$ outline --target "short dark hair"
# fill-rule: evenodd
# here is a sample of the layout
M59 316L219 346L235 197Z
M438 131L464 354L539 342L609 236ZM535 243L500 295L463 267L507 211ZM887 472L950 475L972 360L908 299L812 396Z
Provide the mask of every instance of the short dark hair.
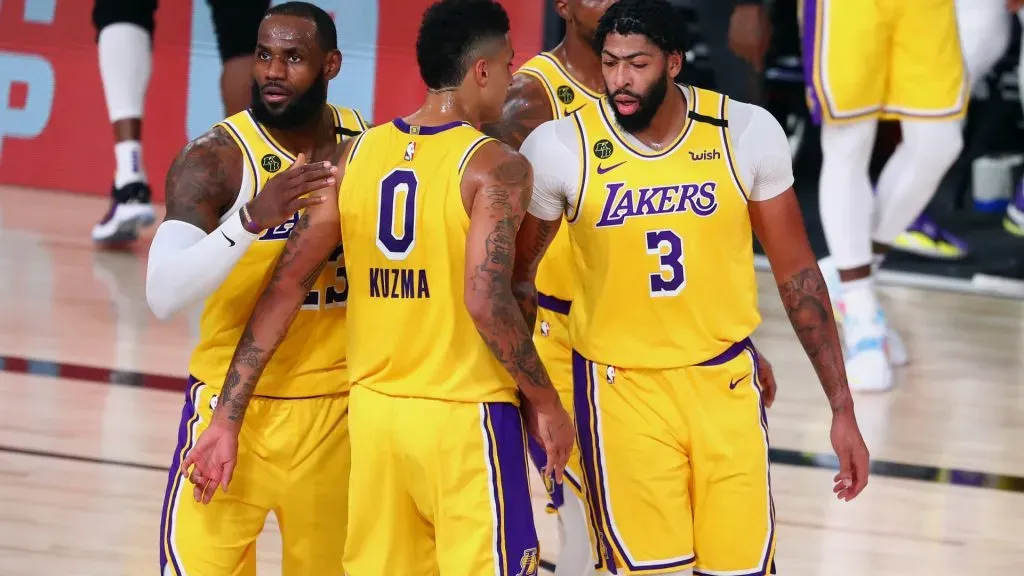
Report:
M440 0L429 7L423 16L416 44L417 59L422 79L428 87L434 90L458 86L464 79L476 50L482 42L503 38L510 30L509 18L504 8L494 0Z
M687 45L686 29L687 23L681 12L675 8L665 0L620 0L611 5L600 19L596 33L596 44L602 49L608 35L612 33L623 35L637 34L645 36L665 53L676 52L685 52Z
M329 14L321 8L311 3L300 1L290 1L269 8L266 12L264 18L276 15L282 15L299 17L313 22L316 30L316 37L319 48L325 52L333 51L338 49L337 30L335 23Z

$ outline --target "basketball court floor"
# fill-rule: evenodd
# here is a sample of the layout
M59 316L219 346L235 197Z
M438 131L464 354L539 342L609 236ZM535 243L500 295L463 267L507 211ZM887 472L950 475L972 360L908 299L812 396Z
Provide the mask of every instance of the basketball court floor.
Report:
M92 223L105 211L107 200L0 187L0 576L153 574L157 571L159 514L183 398L185 368L196 333L198 309L161 324L148 311L144 291L148 240L123 253L95 252L88 237ZM777 563L780 575L835 576L1017 573L1024 559L1024 301L904 288L884 288L889 313L907 341L912 363L898 372L898 388L885 395L856 395L857 414L874 460L871 483L857 501L838 503L831 494L834 460L828 438L831 412L786 318L770 276L760 271L763 324L754 339L773 363L779 385L778 399L769 412L773 465L772 474L779 528ZM543 488L538 480L533 487L546 571L557 558L557 534L553 517L543 513ZM259 544L260 574L278 574L279 536L271 518Z

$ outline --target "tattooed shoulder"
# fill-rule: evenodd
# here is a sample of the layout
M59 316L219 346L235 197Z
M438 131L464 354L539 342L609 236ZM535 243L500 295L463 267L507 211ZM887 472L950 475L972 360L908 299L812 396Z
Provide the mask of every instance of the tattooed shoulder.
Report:
M548 94L539 80L524 74L516 74L514 78L504 105L501 120L483 126L483 132L517 149L531 132L544 122L555 119L555 112L552 108Z
M168 172L166 183L167 220L179 220L192 224L209 232L216 227L217 219L234 201L240 184L241 168L241 151L223 127L216 126L185 146L175 159Z

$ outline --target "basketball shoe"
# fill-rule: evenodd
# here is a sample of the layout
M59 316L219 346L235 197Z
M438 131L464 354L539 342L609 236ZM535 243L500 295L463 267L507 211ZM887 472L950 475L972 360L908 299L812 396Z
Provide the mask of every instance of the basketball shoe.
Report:
M92 239L99 243L119 243L137 240L140 229L152 225L155 220L155 214L151 199L151 190L146 182L133 182L118 188L112 186L112 205L104 217L92 230Z
M1024 237L1024 181L1021 181L1017 186L1013 197L1007 208L1006 214L1003 224L1005 229L1012 234Z
M951 260L964 259L968 254L968 245L965 241L940 227L934 220L922 213L911 225L908 229L900 234L893 244L893 248L901 251L935 259Z

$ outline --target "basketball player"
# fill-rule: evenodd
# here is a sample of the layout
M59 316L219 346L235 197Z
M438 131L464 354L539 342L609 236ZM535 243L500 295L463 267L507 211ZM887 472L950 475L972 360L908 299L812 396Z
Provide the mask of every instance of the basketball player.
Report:
M556 0L555 8L566 23L566 35L559 45L530 59L515 73L500 122L484 126L483 131L518 149L526 137L541 123L567 116L579 109L599 102L604 90L600 59L595 47L595 36L598 20L615 0ZM572 406L572 350L568 334L568 315L572 302L572 256L566 228L560 229L539 266L536 277L538 311L534 339L539 354L564 404ZM590 573L595 562L591 557L589 532L583 500L578 450L575 444L564 472L572 491L564 493L563 484L547 483L551 501L549 508L558 512L561 545L556 566L556 575L579 576ZM544 450L530 437L529 442L530 454L538 470L545 469ZM770 392L774 395L774 382L768 362L758 355Z
M236 351L226 394L214 413L241 415L261 374L303 302L308 278L313 278L339 241L344 240L349 287L347 337L351 400L352 465L345 570L351 576L454 574L537 574L538 544L531 511L526 458L526 433L517 403L521 403L528 425L547 451L546 475L554 473L559 482L574 439L572 423L539 358L531 337L532 321L525 318L513 288L514 240L532 191L531 167L519 153L474 129L473 125L498 119L512 76L508 16L496 0L446 0L433 4L424 14L416 45L418 64L429 93L419 111L369 130L344 147L339 203L310 207L296 227ZM224 463L216 460L207 474L217 478Z
M157 0L94 0L93 22L96 29L100 72L109 115L114 134L116 168L111 192L112 202L110 210L92 230L92 240L101 243L118 243L135 240L140 229L151 225L155 219L148 182L142 159L141 134L145 95L147 91L152 67L151 49ZM223 67L221 82L222 96L227 115L231 116L249 106L249 78L258 25L271 0L207 0L211 10Z
M621 0L608 8L596 31L607 95L598 103L536 128L521 147L535 169L535 190L516 250L538 259L566 216L577 277L570 317L578 436L601 568L620 574L765 574L772 568L775 542L773 503L769 483L768 440L756 356L748 338L759 324L751 227L767 252L787 312L829 398L833 412L832 439L841 464L835 491L842 500L855 497L866 485L868 456L857 426L827 292L806 238L795 194L787 139L780 125L762 108L731 100L715 92L671 84L682 67L681 34L687 25L665 0Z
M199 341L190 361L187 395L168 482L161 524L161 567L164 574L255 574L255 543L270 510L277 516L282 533L284 574L343 574L340 549L345 539L349 467L347 419L348 391L343 334L347 291L343 256L333 253L329 267L311 281L302 308L278 359L269 365L245 423L214 410L219 403L229 403L228 393L238 374L228 372L229 363L260 290L265 285L302 208L315 204L321 196L300 197L335 181L331 164L304 161L330 157L343 134L357 134L366 125L356 112L326 104L327 83L337 75L341 62L335 25L326 12L306 2L289 2L270 9L260 25L252 72L252 108L228 118L182 150L168 173L168 212L151 245L146 294L152 310L162 318L205 297ZM191 470L192 491L186 479L194 463L219 456L226 440L237 455L237 466L222 477L204 477L200 465Z
M821 218L831 257L821 264L841 316L850 386L859 390L886 390L892 386L892 365L906 362L903 345L889 326L873 287L873 271L896 239L922 211L962 148L961 120L966 110L968 84L963 64L953 0L888 0L866 3L855 0L804 0L801 28L805 74L811 116L822 125L821 141L823 156L819 187ZM884 167L873 195L868 168L879 118L899 119L903 141Z

